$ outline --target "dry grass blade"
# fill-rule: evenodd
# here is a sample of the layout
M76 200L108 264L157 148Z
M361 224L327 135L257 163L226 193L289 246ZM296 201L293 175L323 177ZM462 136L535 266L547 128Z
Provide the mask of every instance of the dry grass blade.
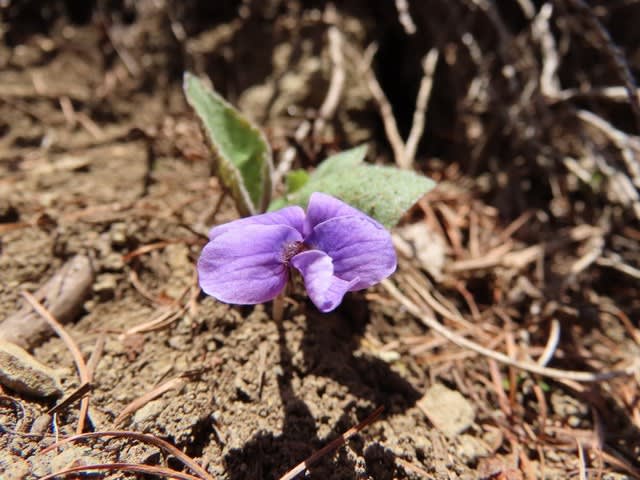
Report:
M85 397L91 390L93 386L89 383L85 383L80 386L68 396L48 410L46 414L53 414L68 406L79 399ZM82 407L81 410L82 413Z
M170 308L156 317L148 321L132 327L127 330L121 335L121 339L125 337L141 333L145 333L161 329L169 325L179 318L187 309L187 305L178 309L174 308Z
M155 250L161 249L174 244L196 245L203 244L202 239L198 238L180 238L176 239L173 239L156 242L144 245L122 256L122 258L125 263L129 263L132 259Z
M538 365L542 366L546 366L552 358L557 348L559 343L561 330L560 327L560 322L554 318L551 322L551 326L548 340L546 344L543 352L537 361Z
M426 314L415 304L405 296L389 280L385 280L381 283L389 293L405 307L408 311L419 319L427 326L460 347L465 348L509 366L533 373L551 378L581 382L599 382L622 376L631 376L638 370L638 365L634 364L624 370L597 373L565 370L543 367L537 364L518 361L498 352L486 348L451 331L432 317Z
M617 468L627 473L628 475L636 480L640 480L640 471L627 461L611 453L605 452L607 451L602 451L601 453L603 460Z
M116 426L123 422L127 417L152 400L171 390L178 389L184 385L185 381L183 377L177 377L163 383L145 394L129 403L116 418L113 425Z
M353 427L337 438L313 454L305 460L296 466L280 478L280 480L292 480L316 462L322 457L345 443L353 436L375 421L376 418L381 414L385 407L380 406L370 415L357 425Z
M66 476L83 472L96 471L124 471L158 476L166 478L172 478L184 480L202 480L201 478L188 474L176 471L168 468L138 464L122 463L112 463L110 464L100 464L74 467L63 470L41 477L40 480L50 480L62 476Z
M439 51L433 47L422 60L423 66L423 77L419 89L417 97L412 126L408 138L404 147L403 162L404 168L410 168L414 160L419 142L423 134L425 126L425 119L427 107L431 93L435 71L439 56Z
M176 447L165 441L152 435L129 431L106 431L100 432L85 433L66 438L61 440L41 451L40 454L45 454L67 443L94 438L108 437L134 439L157 447L175 457L199 476L199 478L207 480L214 480L212 476L202 467L187 455Z
M81 384L90 384L91 380L90 372L77 344L64 328L51 314L33 295L26 291L23 291L22 294L35 311L40 314L63 341L70 352L76 365L80 379ZM82 433L86 416L88 409L88 397L84 397L82 401L81 410L85 415L79 417L77 429L77 433ZM87 407L82 407L83 403L87 403Z
M360 68L366 83L372 95L378 106L387 138L392 148L395 161L398 166L402 165L404 154L404 143L399 131L392 107L377 79L368 61L375 53L377 46L373 44L365 51L365 55L361 55L357 52L353 52L353 57L360 60Z
M105 341L105 334L100 334L96 342L88 363L87 368L88 381L93 382L94 373L103 352ZM81 434L84 430L84 424L89 412L89 395L82 397L80 408L80 415L76 433Z
M318 137L324 128L328 120L334 115L337 108L344 89L346 77L343 54L343 39L340 31L336 26L331 26L328 31L329 45L329 52L333 68L329 86L326 96L318 112L318 117L315 121L313 127L314 136Z

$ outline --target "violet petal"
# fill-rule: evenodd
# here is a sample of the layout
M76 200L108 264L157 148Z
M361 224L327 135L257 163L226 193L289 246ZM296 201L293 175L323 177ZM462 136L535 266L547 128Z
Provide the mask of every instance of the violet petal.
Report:
M264 302L275 298L285 286L288 278L287 269L282 257L284 248L287 244L303 240L300 234L296 229L286 225L249 225L232 222L226 232L215 236L203 249L198 263L199 283L204 292L223 302L239 304L255 304Z
M286 225L292 227L302 234L304 228L305 214L303 209L297 206L286 207L274 212L270 212L243 218L219 225L211 229L208 234L209 240L213 240L217 237L229 231L243 226L252 225Z
M304 229L303 233L305 236L310 234L315 226L329 219L342 216L360 216L368 218L372 221L375 221L359 210L327 194L319 192L314 192L310 197L307 209L307 214L304 223Z
M318 250L310 250L298 254L291 259L291 264L300 271L304 279L306 289L309 296L312 301L321 312L328 312L336 308L341 302L345 294L352 286L356 284L357 278L350 281L346 281L335 276L331 258L326 254Z
M359 279L356 283L350 287L350 291L364 289L380 281L395 272L397 262L396 255L389 232L381 225L366 216L348 216L333 218L315 226L310 236L304 241L312 248L321 250L330 256L333 261L334 274L341 279L348 281Z

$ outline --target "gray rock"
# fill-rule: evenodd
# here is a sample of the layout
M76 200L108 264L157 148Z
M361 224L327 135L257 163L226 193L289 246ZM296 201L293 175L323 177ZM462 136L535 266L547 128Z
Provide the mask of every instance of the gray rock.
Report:
M61 396L63 392L58 376L54 370L48 367L37 360L26 351L10 342L0 340L0 383L5 386L17 392L37 397Z
M425 414L434 426L445 435L449 438L454 438L472 425L475 417L474 409L470 402L465 399L459 392L449 389L441 384L435 384L426 391L425 395L418 401L418 406Z

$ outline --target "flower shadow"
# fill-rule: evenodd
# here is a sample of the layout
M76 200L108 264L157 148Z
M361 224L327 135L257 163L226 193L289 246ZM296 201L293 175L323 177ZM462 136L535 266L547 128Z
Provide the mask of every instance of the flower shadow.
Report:
M259 432L240 449L233 450L224 458L231 479L259 478L263 479L278 478L295 465L354 425L354 415L361 420L378 406L385 405L385 415L401 412L411 407L420 397L420 393L379 358L357 353L369 316L365 301L358 295L351 295L338 310L330 314L320 314L311 306L305 310L303 338L299 343L299 351L292 351L286 335L300 329L300 323L285 321L278 324L279 342L279 363L282 373L278 378L278 389L284 409L282 432L279 436L271 432ZM320 435L319 430L327 431L319 423L327 420L318 418L303 398L305 392L294 386L296 376L312 376L329 379L326 383L333 383L345 388L349 394L339 419L330 426L329 433ZM358 467L351 455L338 454L324 457L310 469L308 478L357 478ZM322 409L322 404L316 405L314 410ZM328 397L327 401L339 401Z

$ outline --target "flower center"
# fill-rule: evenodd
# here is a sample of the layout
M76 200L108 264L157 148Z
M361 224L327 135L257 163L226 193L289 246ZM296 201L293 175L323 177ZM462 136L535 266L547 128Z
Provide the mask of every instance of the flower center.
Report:
M291 259L292 258L299 253L308 249L308 248L303 242L299 241L289 243L285 244L282 255L283 262L288 265Z

